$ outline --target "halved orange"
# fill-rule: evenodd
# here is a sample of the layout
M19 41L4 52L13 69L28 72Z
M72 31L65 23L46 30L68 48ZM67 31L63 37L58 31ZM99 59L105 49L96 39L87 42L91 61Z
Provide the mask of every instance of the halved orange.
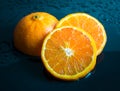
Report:
M74 14L70 14L66 16L60 20L56 27L59 28L57 27L66 26L72 26L77 27L82 29L91 35L95 41L97 48L97 55L99 55L103 50L107 40L107 38L105 30L103 26L97 19L90 15L85 13L72 13Z
M97 51L95 43L93 38L83 30L79 28L68 26L64 26L66 27L57 28L54 30L49 34L47 36L44 40L41 53L42 60L45 67L54 77L65 80L76 80L85 76L95 67L96 61L96 53Z

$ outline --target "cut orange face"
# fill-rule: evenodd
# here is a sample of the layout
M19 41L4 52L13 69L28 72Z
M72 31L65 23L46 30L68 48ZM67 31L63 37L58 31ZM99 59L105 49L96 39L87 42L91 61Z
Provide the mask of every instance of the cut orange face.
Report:
M69 26L65 26L65 27L58 28L53 31L49 34L48 34L43 43L41 55L43 63L45 66L45 67L54 77L65 80L76 80L85 76L95 67L96 61L96 53L97 51L95 43L93 38L83 30L79 28Z
M77 27L82 29L91 35L95 41L97 48L97 55L99 55L103 50L106 43L107 38L105 30L103 26L98 20L91 16L85 13L73 13L75 14L70 14L66 16L62 19L61 19L57 25L57 29L58 27L67 26L72 26Z

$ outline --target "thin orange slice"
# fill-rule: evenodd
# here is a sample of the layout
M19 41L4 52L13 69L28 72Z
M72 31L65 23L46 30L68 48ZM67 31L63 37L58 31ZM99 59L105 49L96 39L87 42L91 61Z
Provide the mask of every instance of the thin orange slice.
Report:
M95 67L96 61L96 53L97 51L95 43L92 37L83 30L78 28L69 26L65 26L65 27L58 28L53 31L49 34L48 34L43 43L41 55L43 63L45 66L45 67L54 77L65 80L76 80L85 76Z
M107 40L107 38L105 30L102 24L95 18L90 15L89 15L85 13L72 13L74 14L70 14L66 16L62 19L60 20L56 27L59 28L57 27L66 26L72 26L80 28L84 30L92 36L95 41L97 48L97 55L99 55L103 50Z

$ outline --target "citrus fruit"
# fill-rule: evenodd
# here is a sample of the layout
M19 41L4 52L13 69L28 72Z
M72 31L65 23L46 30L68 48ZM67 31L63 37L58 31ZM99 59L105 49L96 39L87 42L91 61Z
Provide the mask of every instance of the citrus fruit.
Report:
M67 26L74 26L80 28L81 28L92 36L95 41L97 48L97 55L99 55L103 50L106 43L107 38L105 30L103 26L97 19L90 15L85 13L73 13L71 14L70 14L61 19L57 25L56 26L56 27Z
M48 13L44 12L36 12L29 14L24 17L20 20L16 26L14 33L14 44L17 49L22 52L29 55L35 56L39 56L41 53L41 49L44 38L47 34L53 30L55 26L58 21L54 16Z
M50 73L55 77L64 80L76 80L83 77L89 73L95 66L96 62L96 53L97 51L95 43L92 37L83 30L75 27L68 26L64 26L64 27L57 28L53 31L47 35L47 36L44 40L41 53L41 57L44 65L45 65L45 67L48 71Z

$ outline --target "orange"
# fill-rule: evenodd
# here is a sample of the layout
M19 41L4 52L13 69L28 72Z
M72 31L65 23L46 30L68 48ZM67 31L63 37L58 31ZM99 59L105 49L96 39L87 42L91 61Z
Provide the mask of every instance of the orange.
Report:
M35 12L30 14L29 14L24 17L20 20L16 26L14 33L14 44L17 49L22 52L29 55L35 56L39 56L41 53L41 49L43 41L46 35L53 30L58 21L54 16L48 13L44 12Z
M56 29L49 34L48 34L43 43L41 54L41 56L43 63L48 71L50 73L55 77L64 80L76 80L85 76L95 67L96 61L96 53L97 51L95 43L93 38L83 30L79 28L69 26L65 26L65 27L56 28Z
M60 20L56 27L59 28L57 27L66 26L72 26L76 27L81 28L92 36L95 41L97 48L97 55L99 55L103 50L107 40L107 38L105 30L103 26L97 19L92 16L85 13L72 13L74 14L70 14L66 16Z

